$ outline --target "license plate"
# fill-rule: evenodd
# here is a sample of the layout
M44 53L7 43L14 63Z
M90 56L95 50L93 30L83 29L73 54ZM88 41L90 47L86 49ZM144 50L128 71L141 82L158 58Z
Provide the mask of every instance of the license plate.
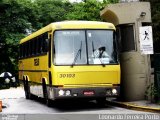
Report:
M94 95L94 91L84 91L83 94L87 96L91 96Z

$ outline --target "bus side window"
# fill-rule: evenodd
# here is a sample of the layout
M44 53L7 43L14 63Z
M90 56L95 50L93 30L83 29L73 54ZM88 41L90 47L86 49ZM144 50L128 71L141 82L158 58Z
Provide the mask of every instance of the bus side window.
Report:
M34 38L33 41L33 55L36 55L36 38Z
M35 40L35 53L37 56L38 52L38 37L36 37Z
M29 51L29 56L33 55L32 54L31 50L32 52L31 48L32 49L31 41L29 41L28 45L29 43L29 49L28 53Z
M31 54L34 55L34 40L32 38L31 43Z
M27 42L25 43L26 49L26 57L30 56L29 55L29 42Z
M34 54L34 40L33 38L31 42L32 46L32 57Z
M21 50L22 50L21 54L22 52L21 57L23 58L24 51L23 50L24 48L22 47L24 47L22 43L21 46Z
M26 57L26 46L24 42L23 45L23 57Z
M37 50L38 54L41 54L41 36L37 37Z
M43 52L43 47L42 49L43 43L43 35L39 36L39 46L40 54L44 53Z
M19 54L19 58L22 58L23 54L22 56L22 44L20 44L20 48L19 51L20 49Z
M48 38L48 33L44 33L43 36L42 42L43 40L42 45L43 53L46 53L47 51L47 41L46 41Z

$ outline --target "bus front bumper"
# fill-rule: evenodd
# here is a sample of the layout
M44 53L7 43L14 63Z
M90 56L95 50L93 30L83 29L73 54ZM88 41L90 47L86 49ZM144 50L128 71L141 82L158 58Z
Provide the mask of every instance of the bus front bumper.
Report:
M48 95L49 95L48 97L53 100L60 99L76 98L92 98L107 97L118 97L120 94L120 86L116 86L112 87L96 87L80 88L58 88L50 87L49 90L50 88Z

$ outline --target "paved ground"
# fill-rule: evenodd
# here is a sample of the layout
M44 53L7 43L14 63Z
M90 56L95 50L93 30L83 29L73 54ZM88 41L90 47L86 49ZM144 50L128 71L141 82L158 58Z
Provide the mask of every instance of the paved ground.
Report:
M2 99L3 105L7 107L2 109L2 113L0 115L0 120L2 119L5 120L4 118L7 117L11 117L13 119L12 117L16 117L17 114L18 114L18 117L18 118L14 120L23 120L25 116L25 120L35 120L41 118L48 116L46 120L48 120L52 117L54 116L54 119L57 120L63 120L68 118L72 119L71 118L79 120L83 118L85 115L86 119L83 120L88 120L92 118L92 120L97 120L104 117L100 115L107 115L112 114L117 115L115 114L122 115L131 115L129 114L138 115L149 115L152 113L125 109L125 108L116 107L109 105L106 104L106 105L102 107L97 105L95 101L87 102L81 102L83 103L77 102L66 102L56 105L58 106L52 107L48 107L41 101L30 100L26 100L24 97L24 93L23 88L19 88L15 89L16 88L10 88L12 89L4 90L0 90L0 99ZM14 116L4 116L7 114L16 114L16 115ZM77 117L80 116L82 117Z

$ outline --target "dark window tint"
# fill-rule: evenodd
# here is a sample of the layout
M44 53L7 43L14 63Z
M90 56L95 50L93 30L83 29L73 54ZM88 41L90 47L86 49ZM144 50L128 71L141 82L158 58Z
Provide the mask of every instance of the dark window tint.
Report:
M121 52L125 52L135 50L134 36L134 32L133 25L121 25L117 27L118 29L119 35L118 33L119 37L118 35L119 41Z
M28 57L42 54L47 52L47 43L48 33L45 33L28 41L21 44L20 45L20 50L19 54L20 58Z

